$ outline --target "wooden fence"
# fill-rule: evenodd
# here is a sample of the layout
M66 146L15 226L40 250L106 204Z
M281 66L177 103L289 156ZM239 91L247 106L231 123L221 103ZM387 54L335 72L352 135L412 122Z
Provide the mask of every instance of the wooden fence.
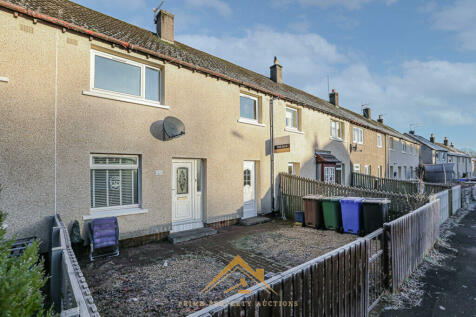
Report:
M209 316L213 317L224 316L331 316L368 316L368 298L368 257L371 243L369 238L361 238L349 244L273 277L265 281L275 292L269 292L262 284L258 284L249 289L250 294L238 294L188 316Z
M191 317L278 316L368 316L370 312L378 303L386 288L396 292L405 280L417 266L438 239L440 221L439 200L435 200L400 218L385 224L383 228L353 242L275 276L265 281L275 292L267 291L262 282L249 288L249 294L236 294L190 315Z
M379 198L387 198L391 200L390 209L390 219L395 219L403 215L424 205L429 199L424 195L414 195L398 193L379 191L369 189L352 187L335 184L330 184L302 177L292 175L284 173L279 173L280 203L280 207L282 211L287 218L293 218L295 211L303 211L303 205L302 197L311 194L319 194L325 196L349 196Z
M351 186L355 187L391 192L407 194L414 194L423 193L428 195L440 192L451 188L451 185L445 184L421 183L417 180L412 181L408 181L395 179L383 178L352 172L351 182Z
M434 245L439 236L440 216L440 200L435 200L417 210L386 224L384 228L389 232L390 236L391 276L392 284L392 291L397 292L400 286L422 261L424 256Z
M430 196L430 201L438 200L440 201L439 206L440 204L440 224L444 222L448 219L452 212L453 207L452 200L458 200L456 199L458 195L456 193L453 199L453 194L451 190L446 190ZM451 195L451 199L450 201L450 197Z
M406 181L394 179L386 178L381 178L369 175L358 173L352 172L351 184L353 187L357 187L377 190L380 191L394 192L406 194L417 194L419 191L419 181Z

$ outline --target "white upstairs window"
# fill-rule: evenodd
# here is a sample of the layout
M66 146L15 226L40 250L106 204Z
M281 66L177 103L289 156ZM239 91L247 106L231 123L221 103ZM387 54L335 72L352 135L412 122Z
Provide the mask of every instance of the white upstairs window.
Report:
M286 128L295 130L299 130L299 112L297 109L290 107L286 107Z
M241 94L240 97L240 120L246 121L247 122L258 123L259 119L258 114L258 98L243 94Z
M101 155L92 155L90 165L91 208L95 210L101 209L105 210L123 208L134 208L139 207L138 179L139 167L139 156Z
M383 139L381 134L377 134L377 147L382 148L383 146Z
M364 143L363 134L363 129L361 128L354 127L353 130L353 143L362 144Z
M331 138L339 140L343 140L343 124L341 121L331 120Z
M161 105L161 70L157 68L120 57L102 52L91 50L91 92L100 93L105 97L115 97L125 101L141 101L146 104L153 105Z

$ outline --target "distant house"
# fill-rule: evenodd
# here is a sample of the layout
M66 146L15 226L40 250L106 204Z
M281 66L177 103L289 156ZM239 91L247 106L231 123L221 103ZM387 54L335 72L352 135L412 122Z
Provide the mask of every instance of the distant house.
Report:
M473 174L472 157L468 154L462 151L455 148L453 143L449 144L448 138L446 136L443 143L435 143L439 146L445 148L448 152L447 157L448 155L448 163L455 163L455 174L457 178L462 178L471 177Z
M387 174L389 178L405 180L413 179L417 178L417 171L419 164L420 147L421 147L420 143L413 139L405 135L401 135L400 137L391 136L389 135L387 140L388 148L388 155Z
M447 156L448 150L441 146L435 144L435 138L433 133L430 137L430 140L418 135L416 135L414 131L409 131L411 132L405 134L406 136L411 138L421 144L420 145L419 162L423 164L439 164L448 163Z

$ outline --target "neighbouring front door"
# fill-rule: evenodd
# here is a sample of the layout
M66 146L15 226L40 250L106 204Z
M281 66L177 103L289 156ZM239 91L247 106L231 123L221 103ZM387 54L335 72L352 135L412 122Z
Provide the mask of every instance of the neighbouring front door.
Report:
M243 196L244 200L243 207L243 219L257 216L256 186L256 178L255 161L244 161L243 168Z
M203 227L202 210L201 206L202 202L201 195L202 181L201 172L201 160L173 160L172 181L172 232L188 230Z

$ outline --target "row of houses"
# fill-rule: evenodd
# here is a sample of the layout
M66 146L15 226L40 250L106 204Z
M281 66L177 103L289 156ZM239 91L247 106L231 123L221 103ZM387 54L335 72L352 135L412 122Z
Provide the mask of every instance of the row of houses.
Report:
M170 233L209 226L217 227L234 223L239 219L270 213L279 207L276 191L278 173L286 172L328 182L350 185L352 172L399 179L415 179L420 162L439 162L443 151L446 160L460 161L459 152L450 146L423 141L413 133L403 134L386 125L381 115L375 120L367 106L361 114L350 111L340 104L338 91L332 90L327 101L285 84L285 70L276 57L267 77L193 48L174 40L174 15L161 9L156 18L157 34L68 1L58 0L0 0L0 93L1 97L0 120L1 133L0 182L3 186L0 209L9 214L6 223L17 236L35 236L47 242L49 216L59 213L67 225L76 220L82 224L94 218L118 216L122 239L142 237L158 238ZM469 169L461 167L461 173L468 175Z

